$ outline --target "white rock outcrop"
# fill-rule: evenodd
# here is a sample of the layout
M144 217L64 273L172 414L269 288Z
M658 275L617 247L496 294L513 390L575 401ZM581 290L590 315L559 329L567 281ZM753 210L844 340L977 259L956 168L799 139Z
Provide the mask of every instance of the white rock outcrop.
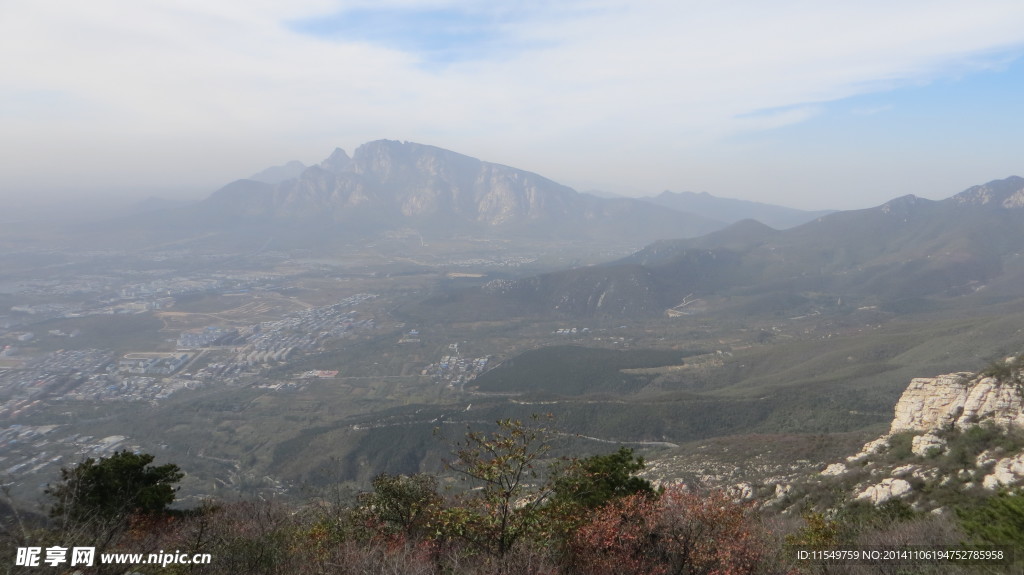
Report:
M1003 429L1024 428L1024 386L1020 385L1019 360L1012 357L1006 360L1013 368L1016 381L1002 381L997 378L964 372L913 379L897 403L889 433L865 444L859 453L846 458L846 463L832 463L819 473L823 476L837 476L848 472L854 463L866 466L875 483L862 489L854 498L877 505L894 498L904 497L913 490L912 484L902 477L923 482L937 481L942 485L974 482L981 469L991 469L980 483L988 490L1024 484L1024 452L1007 456L999 449L986 451L978 455L973 465L951 476L941 477L937 469L920 460L891 468L870 456L888 450L895 434L911 432L911 452L918 457L926 457L936 452L945 453L948 448L946 441L937 432L953 429L965 429L982 424L992 424Z
M933 434L927 433L923 435L915 436L912 440L912 445L911 450L914 454L922 457L930 454L934 449L944 453L947 443L945 440Z
M905 431L929 431L943 429L953 426L961 429L985 421L990 421L996 425L1005 428L1013 426L1024 427L1024 399L1015 384L1000 382L997 378L977 376L963 372L928 378L914 378L897 403L890 433Z
M873 505L878 505L891 499L900 497L908 493L912 490L912 486L906 480L893 478L886 478L879 483L868 487L856 496L856 499L861 500L865 499L870 501Z
M998 460L995 465L991 474L985 476L982 482L983 487L990 489L996 489L1003 486L1009 486L1017 484L1024 478L1024 452L1014 457L1010 457Z
M825 469L821 471L821 475L830 476L836 476L841 475L847 472L847 468L845 464L841 463L833 463L828 465Z
M872 441L865 444L860 453L847 457L847 462L853 463L862 460L872 454L880 452L889 447L889 437L888 435Z
M918 470L918 466L911 464L900 466L892 469L891 474L894 477L898 477L907 475L912 473Z
M751 499L754 495L754 490L752 485L746 482L742 482L731 486L727 488L727 492L731 498L732 498L736 501L745 501Z

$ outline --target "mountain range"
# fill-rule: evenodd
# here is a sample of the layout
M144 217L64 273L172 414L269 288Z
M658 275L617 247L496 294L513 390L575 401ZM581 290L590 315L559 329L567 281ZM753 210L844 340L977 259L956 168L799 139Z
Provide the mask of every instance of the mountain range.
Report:
M480 233L522 235L539 238L570 239L609 237L622 240L644 242L667 237L694 237L719 228L724 224L697 215L669 210L633 198L607 199L580 193L534 173L484 161L436 147L407 142L380 140L359 146L351 157L339 148L317 166L305 167L295 162L263 171L252 178L230 183L192 209L198 220L238 226L249 225L314 228L341 234L363 234L412 227L422 234Z
M82 224L77 232L87 232L95 243L150 245L201 243L206 246L236 249L269 242L279 248L332 249L349 242L410 235L425 238L481 238L543 242L562 241L613 247L619 254L659 240L697 237L723 228L743 218L754 218L781 229L825 214L700 194L666 192L655 198L603 197L582 193L537 174L419 143L379 140L360 145L351 156L339 148L315 166L291 161L227 184L199 202L186 203L152 200L126 211L114 221Z
M800 313L847 306L896 309L933 304L938 298L979 294L979 298L1018 295L1019 280L1024 280L1024 228L1019 224L1024 202L1024 179L1016 176L975 186L940 202L907 195L873 208L830 213L807 212L701 194L664 193L654 199L602 198L578 192L539 175L423 144L381 140L360 145L351 156L339 148L315 167L292 162L228 184L199 203L150 213L135 234L162 234L162 242L188 237L213 244L220 238L240 244L265 245L274 240L279 246L332 249L341 240L380 238L393 231L412 232L423 238L499 238L542 242L563 241L645 247L620 261L524 278L499 280L431 302L439 310L450 304L466 313L512 314L553 313L571 317L684 315L706 309ZM753 219L724 223L745 215L755 215L776 225ZM802 218L810 221L780 230Z
M822 308L882 306L885 310L924 305L942 298L973 295L992 298L1018 296L1024 276L1024 225L1024 178L1011 177L971 188L939 202L908 195L869 209L833 213L783 232L749 219L698 238L665 240L654 243L628 257L609 264L568 270L515 280L499 280L448 298L455 308L464 308L467 301L477 301L471 308L584 317L649 317L713 307L741 312L772 311L795 314ZM699 298L702 304L685 307Z

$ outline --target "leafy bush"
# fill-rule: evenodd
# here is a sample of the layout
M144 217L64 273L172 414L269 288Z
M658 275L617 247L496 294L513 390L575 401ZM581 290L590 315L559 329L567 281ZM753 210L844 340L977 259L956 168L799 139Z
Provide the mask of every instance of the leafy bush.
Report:
M410 537L422 535L430 527L442 504L442 498L438 493L438 482L435 476L421 473L410 476L382 474L377 476L372 483L374 491L360 496L358 514L362 518L369 521L378 532L389 533L400 533Z
M578 529L571 543L568 572L611 575L684 573L697 574L726 573L739 575L769 572L776 564L766 543L765 534L747 506L733 502L724 492L697 493L681 487L670 487L657 499L639 494L616 500L593 513L587 522Z
M978 505L957 510L961 525L975 543L987 545L1006 545L1019 546L1024 539L1024 493L1018 492L1005 492L989 498Z
M901 432L891 435L888 441L889 446L885 453L887 459L897 462L907 460L915 456L912 451L912 443L913 439L916 434L913 432Z
M995 378L1004 383L1011 383L1017 386L1018 392L1024 394L1024 354L1018 354L1010 358L996 360L989 364L981 373L982 376Z
M621 447L617 452L605 455L597 455L577 461L565 472L555 480L554 487L555 492L554 499L556 503L569 504L589 509L596 509L617 498L637 494L654 495L655 491L650 482L634 474L645 468L643 457L634 457L632 448Z

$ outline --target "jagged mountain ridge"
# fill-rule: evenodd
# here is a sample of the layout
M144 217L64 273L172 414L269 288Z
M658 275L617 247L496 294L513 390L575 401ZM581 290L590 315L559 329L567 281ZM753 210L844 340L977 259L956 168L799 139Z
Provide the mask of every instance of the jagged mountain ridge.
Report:
M408 142L381 140L361 145L350 158L339 148L320 165L307 168L297 177L276 184L239 179L214 193L201 205L201 210L219 215L222 219L239 218L244 221L338 225L356 224L360 229L411 226L433 233L472 230L526 232L556 237L592 237L606 233L629 238L691 237L717 229L721 224L697 216L662 209L642 201L624 198L608 199L582 194L534 173L484 161L436 147Z
M1024 178L1012 177L973 187L939 202L906 195L874 208L830 214L796 228L779 232L749 219L699 238L659 241L622 260L608 265L566 271L515 281L503 281L482 287L482 293L512 301L524 312L563 314L578 317L637 315L659 315L688 298L734 298L740 304L758 308L794 309L814 299L874 306L932 297L967 295L984 290L988 293L1019 297L1024 276L1024 226L1020 226L1024 207Z

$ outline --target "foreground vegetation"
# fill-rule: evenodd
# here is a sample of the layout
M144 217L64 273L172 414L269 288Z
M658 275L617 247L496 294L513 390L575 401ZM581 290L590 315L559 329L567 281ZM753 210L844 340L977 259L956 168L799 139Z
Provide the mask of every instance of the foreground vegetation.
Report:
M883 565L823 565L797 561L797 552L869 546L960 545L968 543L1015 546L1024 538L1024 495L1006 493L958 510L954 517L919 513L897 500L881 506L845 505L826 513L805 512L801 518L766 515L722 490L700 490L681 485L655 486L638 476L645 462L628 448L583 459L553 458L546 418L535 417L527 421L501 420L492 434L472 430L451 445L450 476L379 474L368 493L336 492L295 507L271 500L210 501L190 511L171 508L181 474L175 464L153 465L153 456L123 452L63 470L60 481L45 490L52 500L49 523L37 525L16 512L4 526L0 558L8 573L67 573L68 562L47 564L48 550L95 547L97 564L104 553L158 554L162 557L208 557L210 562L149 565L142 557L133 565L96 564L82 573L158 573L344 574L348 573L593 574L734 574L878 572ZM898 573L978 573L978 566L930 565L899 565ZM25 566L25 548L39 548L38 566ZM989 566L989 572L1005 572L1010 566Z

